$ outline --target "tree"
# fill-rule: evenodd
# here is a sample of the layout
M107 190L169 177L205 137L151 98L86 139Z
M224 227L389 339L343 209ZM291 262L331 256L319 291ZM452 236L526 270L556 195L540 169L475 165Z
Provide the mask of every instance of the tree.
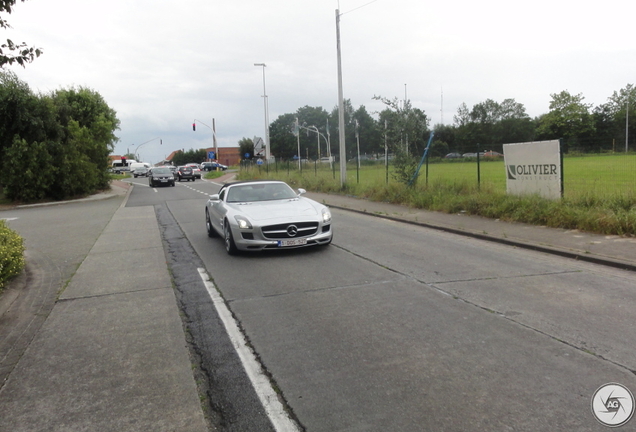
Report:
M1 68L8 64L18 63L20 65L24 67L26 63L32 62L35 58L40 56L43 52L41 48L28 47L26 43L15 44L12 40L7 39L6 43L0 45L0 68ZM17 0L0 0L0 12L12 13L12 8L17 2ZM0 27L5 29L12 28L5 19L0 18ZM13 52L17 52L17 54L12 54ZM26 0L20 0L23 2Z
M636 121L631 121L636 118L636 88L631 84L627 84L625 88L616 91L608 98L608 102L594 109L594 116L597 135L598 139L604 144L603 147L609 148L613 148L613 143L617 141L624 145L626 133L629 137L636 137Z
M594 132L594 119L589 110L592 105L583 103L584 98L581 94L573 95L566 91L556 94L551 94L552 99L549 106L550 112L544 115L539 118L537 130L538 136L544 139L554 139L563 138L567 147L585 148L590 146L590 139Z
M334 132L331 139L332 154L337 154L341 157L348 159L352 158L356 154L355 145L355 132L354 109L350 99L345 99L343 102L344 108L345 146L346 155L340 155L339 106L336 105L332 110L329 117L329 123Z
M297 153L297 142L295 137L292 132L296 118L295 114L290 113L279 116L270 126L270 139L271 153L282 160L291 160Z
M443 156L451 152L460 152L456 145L456 129L449 125L438 124L434 126L435 136L433 143L439 154L439 156ZM435 144L438 142L446 144L446 151L443 145Z
M243 158L245 154L250 154L250 159L254 156L255 150L254 146L254 142L252 139L243 137L238 143L239 145L239 153Z
M0 171L0 181L7 196L14 199L33 200L48 197L59 199L88 194L108 186L110 179L107 170L109 166L109 155L117 138L114 133L120 124L115 112L105 102L99 93L85 88L60 90L47 95L36 95L10 71L0 71L0 153L2 164Z
M180 150L176 152L173 156L172 162L177 166L181 166L190 163L201 163L207 159L207 153L206 149L199 149L197 150L191 149L187 151Z
M326 126L328 122L329 116L328 112L321 107L315 107L305 106L297 110L296 117L302 127L300 133L301 157L306 157L307 155L312 159L317 159L318 143L317 133L310 130L315 128L325 136ZM327 146L322 137L320 137L321 143L321 157L327 153Z
M361 105L353 114L354 122L357 121L358 125L358 131L360 143L360 154L373 154L384 153L383 130L379 129L379 125L367 111L365 106Z
M525 107L513 99L506 99L500 103L488 98L486 101L476 104L470 111L464 102L459 108L457 114L454 118L457 129L457 147L462 151L476 151L478 143L483 150L487 147L501 151L501 144L508 143L528 141L534 136L534 130L532 121L526 113Z
M409 100L401 102L396 98L392 100L376 96L373 99L380 100L387 106L380 114L380 124L387 125L385 132L389 150L395 154L393 162L395 169L393 176L399 182L411 185L416 170L429 138L428 119L424 111L412 107Z
M386 105L386 109L380 112L380 119L379 123L383 125L386 120L387 124L387 140L390 151L396 152L401 149L407 153L417 157L421 156L427 143L430 132L428 128L429 121L424 111L412 107L410 100L401 101L396 98L391 100L374 95L374 99L382 101Z

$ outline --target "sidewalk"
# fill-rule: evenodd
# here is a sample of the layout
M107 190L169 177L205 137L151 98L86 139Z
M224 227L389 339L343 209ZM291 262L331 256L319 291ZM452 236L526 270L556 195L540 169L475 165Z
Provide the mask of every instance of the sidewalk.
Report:
M67 431L207 431L193 374L180 316L167 266L160 232L153 207L126 208L124 200L56 302L52 310L0 390L0 432ZM135 232L135 241L121 242L121 232ZM121 193L121 186L114 185L109 197ZM91 199L106 199L109 194Z

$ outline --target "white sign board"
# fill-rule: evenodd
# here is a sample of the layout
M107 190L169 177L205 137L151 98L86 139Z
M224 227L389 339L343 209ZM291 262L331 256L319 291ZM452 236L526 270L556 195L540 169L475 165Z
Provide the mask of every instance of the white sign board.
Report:
M507 178L507 193L519 195L532 194L538 194L543 197L556 200L562 196L562 166L559 140L546 141L510 144L503 144L504 160Z

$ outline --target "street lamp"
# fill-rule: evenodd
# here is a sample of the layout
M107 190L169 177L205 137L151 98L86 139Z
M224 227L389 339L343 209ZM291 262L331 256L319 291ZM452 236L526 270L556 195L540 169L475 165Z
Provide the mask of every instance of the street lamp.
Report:
M337 46L338 93L339 121L339 141L340 163L340 185L342 189L346 182L346 157L345 134L344 103L343 91L342 72L341 50L340 33L340 17L341 15L339 9L336 9L336 24Z
M215 150L215 157L217 161L219 160L219 156L218 152L216 136L215 125L215 120L213 117L212 122L212 127L199 120L195 119L194 118L193 125L193 131L196 131L196 124L197 122L207 127L212 130L213 136L213 146Z
M317 127L313 125L307 127L304 123L303 125L298 125L298 127L309 131L317 133L317 139L318 137L317 144L317 158L319 161L321 157L320 140L320 136L322 136L325 141L325 145L329 145L329 141L325 135L321 133Z
M265 153L266 161L269 162L270 156L269 130L268 102L268 97L266 92L265 71L266 63L254 63L254 66L262 67L263 75L263 85L264 89L263 96L264 101L265 131Z
M162 144L162 139L159 137L157 137L140 144L137 148L135 155L136 160L139 162L139 151L142 146L153 141L158 139L160 140L160 144Z

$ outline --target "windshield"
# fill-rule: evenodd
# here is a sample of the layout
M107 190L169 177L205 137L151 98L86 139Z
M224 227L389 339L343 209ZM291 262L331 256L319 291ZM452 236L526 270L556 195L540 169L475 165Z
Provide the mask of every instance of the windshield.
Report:
M265 184L251 184L229 187L227 202L247 202L264 201L296 198L297 196L293 189L291 189L286 183L269 183Z
M152 170L153 175L154 174L172 174L169 168L156 168Z

